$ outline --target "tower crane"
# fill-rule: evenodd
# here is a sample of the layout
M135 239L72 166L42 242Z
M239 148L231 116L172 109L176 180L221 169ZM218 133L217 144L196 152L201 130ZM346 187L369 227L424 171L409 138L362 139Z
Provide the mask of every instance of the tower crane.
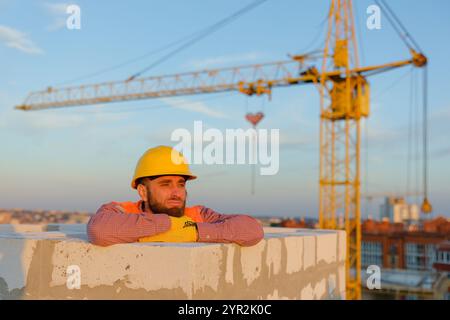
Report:
M370 87L367 77L383 72L410 65L423 69L427 64L427 59L423 53L414 46L409 47L411 55L408 59L370 66L360 66L358 56L354 19L352 8L352 0L332 0L328 15L328 23L325 47L319 56L316 52L292 56L289 60L270 63L148 77L132 77L126 80L57 88L51 87L41 91L30 93L22 105L17 105L15 109L27 111L133 100L235 91L250 96L271 95L273 88L311 84L317 86L320 96L320 162L319 185L319 223L321 228L338 229L338 214L343 214L347 239L346 272L346 299L361 299L361 276L360 173L360 149L361 139L360 120L370 115ZM430 212L431 208L425 188L422 212ZM309 62L322 58L320 70Z

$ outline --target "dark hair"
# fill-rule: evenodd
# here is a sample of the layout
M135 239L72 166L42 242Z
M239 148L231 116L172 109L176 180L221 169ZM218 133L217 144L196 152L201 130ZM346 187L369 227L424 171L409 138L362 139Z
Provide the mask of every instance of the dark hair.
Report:
M150 177L142 177L137 179L136 178L135 184L137 189L138 185L140 185L141 184L145 186L145 180Z
M166 175L156 175L158 176L153 176L143 177L136 179L135 183L137 188L138 185L141 184L145 186L145 180L150 179L148 180L153 180L162 176L168 176ZM181 175L179 176L182 176L186 182L189 178L189 176Z

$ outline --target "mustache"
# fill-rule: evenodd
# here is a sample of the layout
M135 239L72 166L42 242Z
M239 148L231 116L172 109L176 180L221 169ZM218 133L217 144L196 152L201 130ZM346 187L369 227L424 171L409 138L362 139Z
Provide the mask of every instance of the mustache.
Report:
M178 197L172 197L168 199L169 201L172 200L183 201L182 198Z

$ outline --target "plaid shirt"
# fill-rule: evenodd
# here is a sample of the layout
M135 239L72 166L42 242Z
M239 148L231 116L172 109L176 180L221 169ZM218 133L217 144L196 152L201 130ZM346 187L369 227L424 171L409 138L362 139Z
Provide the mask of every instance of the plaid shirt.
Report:
M87 232L89 241L93 244L103 246L107 246L120 243L128 243L137 242L139 238L152 236L170 230L170 220L168 214L154 214L150 212L143 211L138 214L131 214L124 212L123 208L117 203L111 202L100 207L94 216L91 217L87 225ZM247 215L236 214L232 215L221 214L203 206L200 212L203 222L198 222L198 242L235 243L242 246L251 246L256 244L264 238L264 233L261 224L254 218Z

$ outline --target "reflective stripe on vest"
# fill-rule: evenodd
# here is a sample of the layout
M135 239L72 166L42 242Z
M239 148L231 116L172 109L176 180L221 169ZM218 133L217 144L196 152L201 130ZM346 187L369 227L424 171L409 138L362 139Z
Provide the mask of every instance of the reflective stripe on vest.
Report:
M114 202L114 204L119 206L122 212L129 214L138 214L142 213L141 207L142 199L141 201L135 202ZM191 207L186 207L184 213L185 216L187 216L196 222L203 222L203 220L201 214L201 206L195 206Z

